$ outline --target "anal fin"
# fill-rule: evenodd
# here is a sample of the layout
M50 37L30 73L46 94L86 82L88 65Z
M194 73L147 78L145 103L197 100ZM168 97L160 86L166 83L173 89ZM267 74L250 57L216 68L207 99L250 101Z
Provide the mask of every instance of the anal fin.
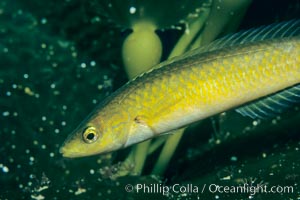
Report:
M300 103L300 84L297 84L297 85L276 93L265 97L245 105L236 109L236 111L244 116L248 116L254 119L260 118L258 119L265 119L273 117L281 113L291 107L299 103Z

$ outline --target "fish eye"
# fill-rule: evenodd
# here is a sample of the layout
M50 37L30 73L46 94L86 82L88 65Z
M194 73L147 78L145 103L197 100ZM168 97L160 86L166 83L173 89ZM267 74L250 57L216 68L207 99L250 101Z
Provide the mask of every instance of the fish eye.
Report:
M99 135L95 127L87 127L83 132L83 140L87 143L91 143L95 142L98 138Z

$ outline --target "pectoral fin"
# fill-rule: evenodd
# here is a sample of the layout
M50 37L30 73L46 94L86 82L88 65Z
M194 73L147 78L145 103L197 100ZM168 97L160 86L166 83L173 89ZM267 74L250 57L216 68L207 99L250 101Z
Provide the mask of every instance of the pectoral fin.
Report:
M124 146L125 147L141 142L154 137L156 134L155 130L152 127L150 123L150 121L147 117L142 115L139 115L134 118L134 122L129 133L128 138Z

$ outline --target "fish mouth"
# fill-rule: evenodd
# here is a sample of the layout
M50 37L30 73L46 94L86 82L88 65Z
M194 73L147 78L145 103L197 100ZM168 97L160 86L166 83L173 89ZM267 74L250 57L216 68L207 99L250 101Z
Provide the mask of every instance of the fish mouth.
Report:
M62 145L59 150L59 153L62 154L62 157L69 158L75 158L91 156L98 154L101 154L105 152L101 151L87 151L86 152L87 148L83 150L82 148L74 148L74 146L77 146L71 143L72 144L68 143Z
M76 151L76 149L72 148L68 145L70 143L66 142L60 147L59 152L61 154L63 155L61 156L68 158L82 157L85 156L81 154L83 153L79 151Z
M70 158L81 157L84 155L80 156L82 153L75 147L79 144L74 144L74 141L78 141L76 139L76 131L73 131L66 139L62 144L60 148L59 149L59 153L62 154L63 157Z
M68 150L67 148L63 146L63 148L62 146L59 150L60 154L62 154L63 157L68 158L72 158L83 157L86 155L82 155L80 152L76 152Z
M62 154L62 157L67 158L76 158L92 156L99 154L105 154L110 152L112 151L102 151L98 152L84 153L80 151L73 151L73 150L71 151L64 147L61 147L59 150L60 154Z
M63 157L67 157L71 158L76 157L71 153L69 153L69 152L64 146L59 149L59 153L62 154Z

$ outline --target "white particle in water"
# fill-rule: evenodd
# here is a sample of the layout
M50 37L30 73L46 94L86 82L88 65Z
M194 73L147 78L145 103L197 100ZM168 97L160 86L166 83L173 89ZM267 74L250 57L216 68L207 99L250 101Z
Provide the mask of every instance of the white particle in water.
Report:
M61 123L62 126L65 126L66 124L65 120L64 122L63 120Z
M8 173L9 172L9 168L6 166L4 166L3 165L2 170L4 173Z
M58 64L54 62L53 64L52 62L52 67L54 67L54 68L58 66Z
M46 116L42 116L42 121L46 121L47 117L46 119Z
M215 142L215 144L220 144L221 142L221 140L220 139L216 139Z
M60 132L59 129L55 129L54 132L57 134Z
M96 66L96 62L95 61L91 61L90 64L92 67Z
M53 82L50 86L53 90L56 86Z
M92 102L93 104L97 104L97 100L95 99L93 99Z
M15 89L17 88L17 85L16 84L12 84L12 88Z
M239 159L235 156L233 156L229 159L232 161L237 161Z
M52 152L48 155L50 155L50 157L54 157L54 153Z
M101 164L102 162L101 158L100 160L99 158L97 161L98 164Z
M272 124L275 124L273 125L277 124L277 120L276 119L272 119Z
M10 112L9 114L9 111L5 111L1 114L5 117L9 116Z
M98 90L102 90L103 89L103 85L100 84L97 86Z
M104 80L104 87L107 88L112 86L112 80L108 79L106 80Z
M93 23L100 22L101 20L99 16L96 16L92 18L91 21Z
M254 121L252 122L253 126L257 126L258 124L258 122L256 121Z
M276 118L277 120L281 120L281 116L277 116Z
M28 74L24 74L23 76L26 80L27 78L28 80L29 76Z
M29 154L30 152L29 148L28 150L27 148L25 151L26 154Z
M11 92L9 91L7 91L6 94L7 96L11 96Z
M135 14L136 12L136 8L132 6L132 7L129 8L129 13L131 14Z
M55 95L59 95L60 93L60 91L56 90L54 90L53 94Z
M81 65L81 68L86 68L86 63L81 63L80 67Z
M77 57L77 53L76 52L72 52L71 56L72 54L72 57Z
M67 106L65 105L63 105L62 108L63 110L67 110Z
M50 56L54 55L54 51L52 49L50 52L49 50L49 55L52 55Z
M68 48L70 46L70 42L69 42L65 40L59 40L58 43L60 47L64 48Z
M44 43L42 43L41 46L41 48L45 49L46 47L47 49L47 45Z
M20 8L17 12L18 15L22 15L23 13L23 12Z
M32 156L28 159L33 162L34 160L34 156L33 158Z
M42 149L46 149L46 145L44 144L42 145L41 146Z
M94 174L96 172L92 169L90 169L90 174Z
M42 18L41 20L41 24L46 24L47 23L47 19L46 18Z
M12 149L16 149L16 147L14 144L12 145L11 146Z

